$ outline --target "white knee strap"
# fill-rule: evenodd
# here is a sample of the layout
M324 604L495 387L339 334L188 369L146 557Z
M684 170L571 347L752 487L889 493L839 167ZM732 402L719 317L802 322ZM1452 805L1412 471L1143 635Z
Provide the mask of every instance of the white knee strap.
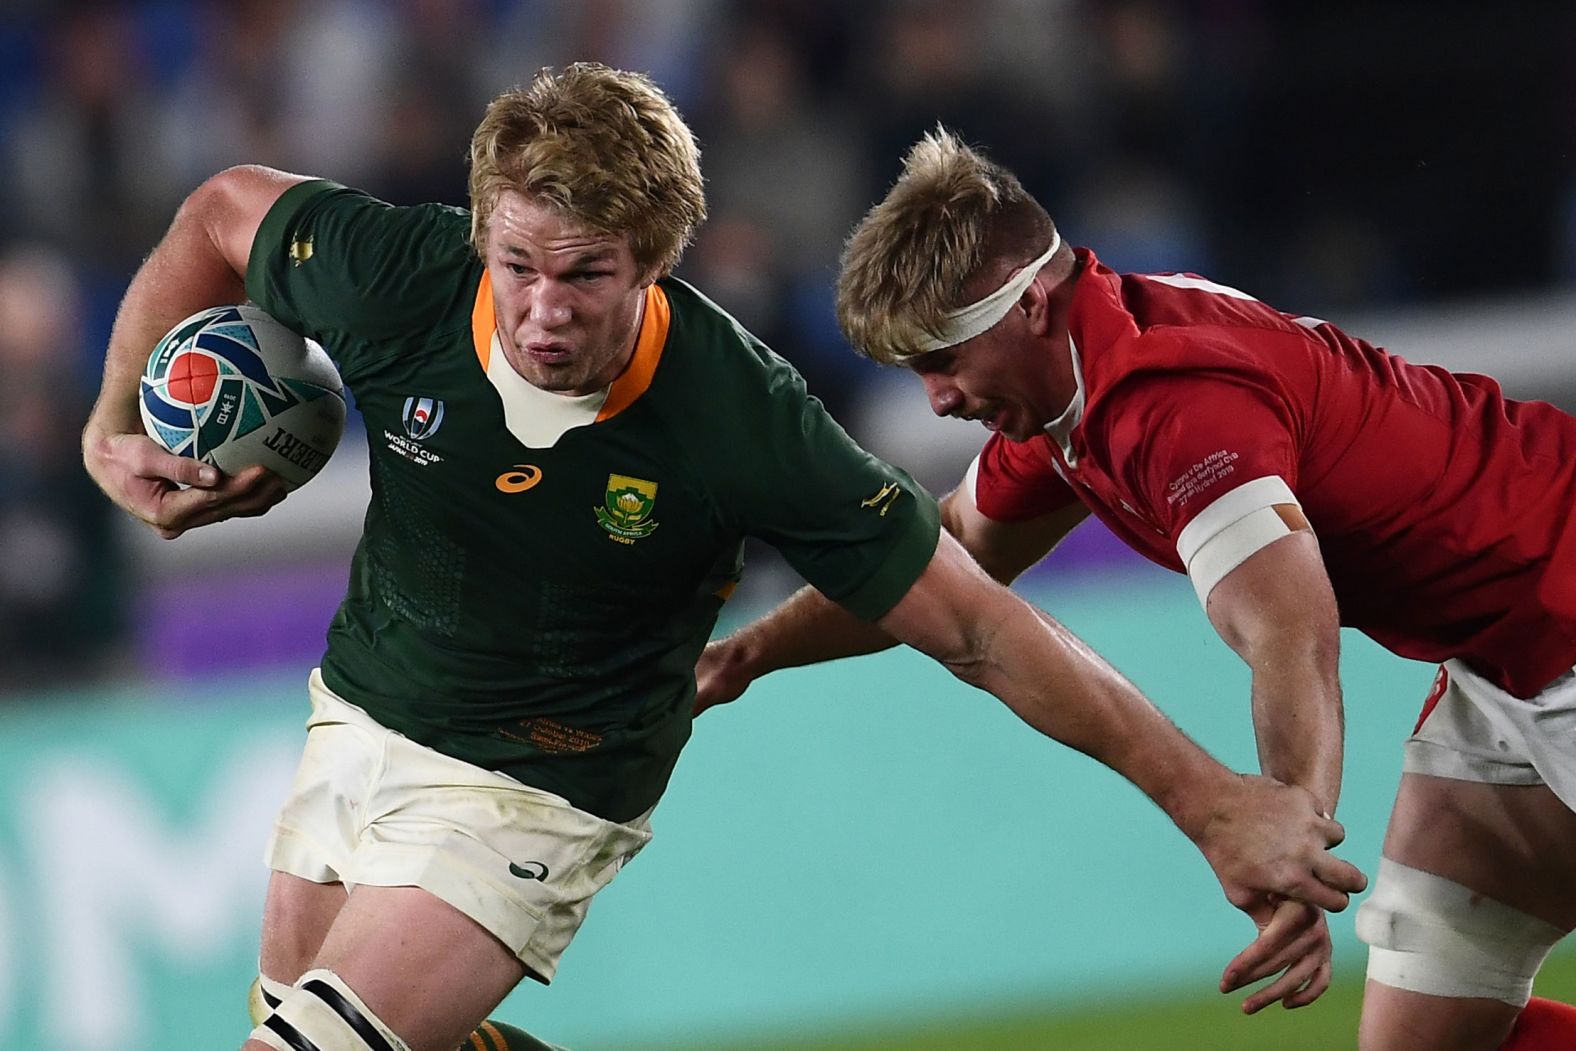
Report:
M1477 893L1466 886L1382 857L1374 890L1356 912L1356 932L1370 947L1367 977L1388 986L1441 997L1492 998L1520 1008L1530 999L1533 979L1549 952L1565 933L1553 925Z
M409 1046L389 1029L336 974L320 969L305 973L276 1009L250 1035L250 1039L259 1041L278 1051L410 1051Z

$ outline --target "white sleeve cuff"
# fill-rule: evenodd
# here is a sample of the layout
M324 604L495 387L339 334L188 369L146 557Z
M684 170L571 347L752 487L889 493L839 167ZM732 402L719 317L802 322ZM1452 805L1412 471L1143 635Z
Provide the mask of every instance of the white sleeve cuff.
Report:
M974 457L966 471L963 481L960 487L967 496L970 506L977 509L979 505L977 490L978 477L982 452Z
M1259 550L1293 531L1273 508L1285 504L1300 506L1288 485L1280 476L1266 476L1246 483L1226 493L1208 506L1184 528L1178 539L1177 550L1201 604L1205 603L1211 590L1226 575Z

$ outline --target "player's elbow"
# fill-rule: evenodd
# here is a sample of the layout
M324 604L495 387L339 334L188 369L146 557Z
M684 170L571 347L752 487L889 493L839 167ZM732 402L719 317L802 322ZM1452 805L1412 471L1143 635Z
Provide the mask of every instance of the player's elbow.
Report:
M306 181L306 177L259 165L247 164L227 168L208 178L188 196L177 213L175 225L188 224L191 230L200 231L238 274L244 274L253 240L264 216L281 195L293 185Z

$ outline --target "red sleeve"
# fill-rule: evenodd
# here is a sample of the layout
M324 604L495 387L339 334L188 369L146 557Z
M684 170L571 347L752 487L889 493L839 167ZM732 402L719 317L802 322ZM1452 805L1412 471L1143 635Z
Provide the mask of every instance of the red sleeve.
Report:
M1189 522L1221 496L1255 479L1277 475L1295 492L1298 485L1298 415L1273 378L1223 371L1190 371L1185 373L1151 372L1134 377L1109 395L1100 413L1111 469L1127 492L1135 495L1150 519L1174 541Z
M986 517L999 522L1014 522L1031 520L1078 502L1078 496L1056 471L1051 454L1043 446L1048 438L1038 437L1026 443L1013 442L993 433L969 470L965 485L970 486L976 508Z

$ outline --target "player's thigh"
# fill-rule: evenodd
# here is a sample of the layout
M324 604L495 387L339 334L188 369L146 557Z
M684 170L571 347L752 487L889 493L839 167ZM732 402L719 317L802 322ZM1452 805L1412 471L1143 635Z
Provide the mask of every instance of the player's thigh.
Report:
M1407 772L1403 777L1385 839L1384 858L1466 887L1488 900L1566 932L1576 925L1576 816L1545 786L1484 783ZM1361 1051L1491 1051L1503 1042L1521 1009L1496 997L1433 995L1371 980L1366 983L1359 1038Z
M312 964L347 899L343 883L316 883L289 873L274 871L270 877L264 907L259 961L262 974L275 981L288 985L295 982Z
M312 965L336 973L383 1023L417 1051L451 1051L464 1043L471 1032L527 973L525 966L510 949L471 918L427 891L414 887L360 886L351 891Z
M1494 784L1408 773L1403 776L1384 841L1383 854L1388 858L1444 877L1567 931L1576 926L1576 816L1547 786Z

